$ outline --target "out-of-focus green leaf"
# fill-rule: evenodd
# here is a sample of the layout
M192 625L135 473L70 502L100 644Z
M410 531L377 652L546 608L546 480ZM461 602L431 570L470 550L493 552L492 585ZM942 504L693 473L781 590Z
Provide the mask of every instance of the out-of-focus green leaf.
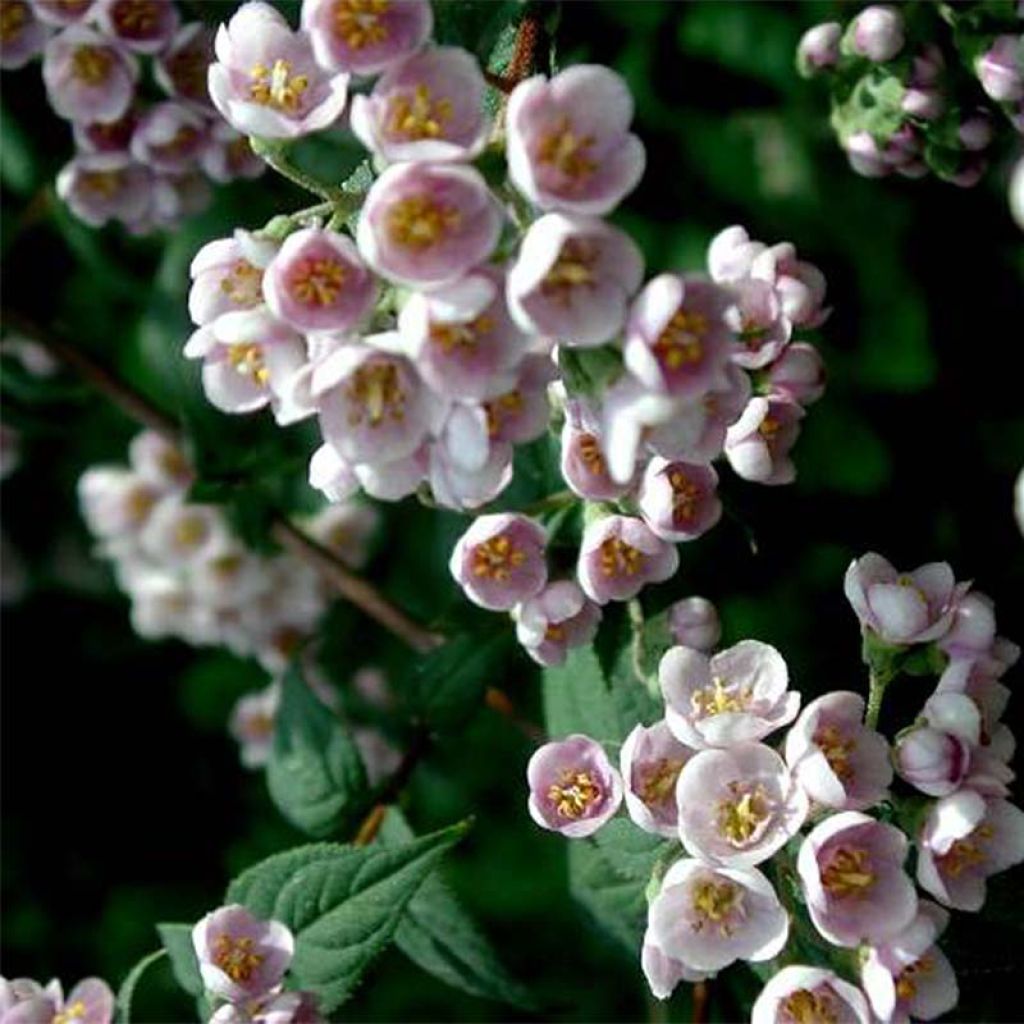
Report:
M167 949L159 949L142 958L132 969L125 978L118 991L116 1002L118 1018L121 1024L131 1024L132 1016L132 1004L137 986L148 969L167 955Z
M607 933L623 946L630 955L639 957L646 916L645 884L635 879L627 877L615 869L602 854L596 845L587 840L568 843L570 887L573 897L591 914Z
M165 923L157 925L157 930L170 961L173 973L179 985L189 994L197 998L203 995L204 987L192 941L192 926L188 924Z

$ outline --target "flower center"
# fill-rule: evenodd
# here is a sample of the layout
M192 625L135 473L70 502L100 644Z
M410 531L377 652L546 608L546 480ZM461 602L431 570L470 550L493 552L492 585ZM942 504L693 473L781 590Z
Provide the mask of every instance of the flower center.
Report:
M700 362L703 354L702 340L708 329L708 319L701 313L688 311L680 307L654 342L653 350L660 363L669 370L675 371Z
M511 573L526 561L526 553L514 545L507 535L500 534L475 546L473 550L472 571L475 576L505 581L509 579Z
M897 997L902 1000L912 1000L916 995L921 976L931 973L934 967L934 960L928 956L924 956L909 965L898 975L895 984Z
M568 117L562 117L555 129L542 137L537 150L537 158L540 163L550 165L568 178L573 185L581 185L597 169L597 164L592 158L589 152L595 141L592 135L576 135Z
M255 343L239 343L230 345L228 349L228 358L231 366L241 375L250 377L261 386L266 386L270 379L270 372L265 364L262 347Z
M673 518L677 523L681 521L686 522L692 521L696 515L700 494L700 489L681 469L673 469L668 474L668 479L672 489Z
M982 825L967 837L954 842L945 854L936 859L943 873L955 878L968 869L982 864L986 859L985 843L995 834L990 825Z
M560 782L550 785L547 794L549 801L554 805L559 816L575 820L583 816L590 807L602 797L602 789L589 772L567 769L562 774Z
M769 444L775 440L781 428L781 424L779 420L769 415L763 419L758 428L758 432L765 440Z
M127 501L127 509L130 519L136 523L142 522L148 515L155 503L155 498L149 490L144 488L135 488L130 494Z
M710 923L716 924L721 935L728 936L733 932L735 926L732 920L734 916L742 917L744 913L742 889L730 881L714 881L709 879L700 882L695 886L692 896L692 908L697 918L692 927L694 931L700 931Z
M95 46L84 45L77 48L72 56L72 75L89 86L97 86L105 82L109 75L113 64L113 57L107 49Z
M488 433L489 438L494 439L508 420L513 420L522 412L524 405L523 395L517 390L513 390L484 404L487 421Z
M799 988L780 1003L780 1024L836 1024L840 1020L834 1001L829 993Z
M644 765L640 768L640 782L636 789L642 801L648 805L658 805L666 803L673 797L677 781L683 767L683 760L664 758Z
M728 785L733 798L721 801L717 808L717 827L719 834L735 847L743 846L755 839L763 832L763 827L770 817L770 810L764 786L758 785L746 791L737 783L733 782Z
M490 333L494 326L493 318L486 314L482 314L470 322L458 323L445 323L431 324L429 332L430 340L441 347L445 354L449 354L456 348L474 349L482 336Z
M381 17L388 11L390 5L389 0L337 0L333 10L335 28L337 33L349 48L356 50L382 42L388 38L388 30Z
M275 725L275 721L273 717L264 712L260 712L255 714L247 721L246 726L247 738L251 740L264 740L268 738L272 735Z
M752 694L749 687L739 687L725 683L722 679L715 677L710 685L694 692L691 697L691 706L694 713L701 717L711 717L719 714L745 711L750 702Z
M545 640L555 643L561 642L565 637L565 630L563 625L558 623L550 623L545 630Z
M434 100L428 87L424 84L418 84L411 94L403 93L394 96L389 103L387 125L388 131L393 135L411 140L434 139L442 136L445 124L452 118L453 106L449 99L445 98Z
M181 518L176 525L174 532L175 541L183 548L193 548L199 546L206 538L208 531L207 524L203 518L193 515L186 515Z
M856 745L854 740L845 737L835 725L827 725L817 730L813 737L813 742L823 753L830 767L837 777L844 783L848 783L853 780L854 770L849 759Z
M7 43L12 42L21 32L28 20L27 5L21 0L10 0L0 5L0 41Z
M215 940L213 952L213 963L226 974L234 982L247 982L263 962L264 956L254 951L254 940L250 937L244 936L237 939L223 933Z
M396 421L404 420L405 393L402 388L397 367L390 362L377 362L357 368L346 393L353 404L349 417L349 423L355 425L367 418L371 426L377 427L387 416Z
M871 869L869 854L866 850L840 847L832 857L822 874L823 885L830 895L838 899L859 899L872 889L877 877Z
M606 468L604 459L599 442L595 436L590 434L584 434L579 438L578 445L580 456L588 471L595 476L606 476Z
M275 110L291 113L296 112L309 85L308 75L292 75L292 62L278 58L270 68L261 63L254 64L250 72L250 96L252 100L261 105L270 107Z
M113 11L113 20L118 29L123 33L130 36L145 35L152 32L159 25L159 6L152 0L120 0Z
M594 267L600 251L595 243L580 239L568 239L563 244L555 262L541 283L541 291L543 295L565 305L569 304L573 290L580 287L593 287L595 283Z
M605 540L600 546L600 570L607 577L622 575L631 576L642 570L645 560L645 554L619 538L612 537Z
M387 216L389 234L394 243L417 251L422 251L436 244L458 227L461 221L461 215L457 210L434 201L426 196L414 195L398 201L389 210Z
M220 283L220 289L233 304L240 306L251 306L257 304L262 298L262 271L243 259L236 260Z
M164 144L153 147L153 151L159 155L172 156L188 154L200 137L200 132L192 126L182 126L170 141Z
M206 75L208 59L204 53L195 46L180 51L166 60L167 71L170 78L182 95L193 100L205 99L207 95ZM244 137L243 142L248 150L248 139Z
M83 175L81 180L83 188L104 199L108 199L117 194L123 183L122 173L116 169L111 171L94 171Z
M243 561L241 557L237 555L225 555L211 560L210 566L215 576L227 580L236 575L243 565Z
M54 1016L51 1024L72 1024L72 1022L82 1020L86 1015L86 1005L81 999L76 1001L64 1007L62 1011Z
M292 274L290 282L292 293L297 300L308 305L328 306L336 300L341 291L347 275L345 267L336 259L328 257L316 259L302 259Z

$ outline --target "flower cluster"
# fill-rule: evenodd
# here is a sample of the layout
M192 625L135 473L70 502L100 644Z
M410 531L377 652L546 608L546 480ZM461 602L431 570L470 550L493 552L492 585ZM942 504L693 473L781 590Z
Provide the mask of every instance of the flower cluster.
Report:
M244 907L236 904L222 907L208 914L192 928L192 941L206 993L217 1003L209 1024L318 1024L325 1019L320 1014L316 996L310 992L285 989L282 983L293 958L295 941L291 931L278 921L258 919Z
M832 99L832 124L853 169L861 175L878 178L894 173L915 179L932 173L963 188L977 184L988 165L986 153L995 138L998 123L1006 117L1018 132L1024 132L1024 38L1020 31L1020 20L1009 3L1005 8L974 6L970 12L949 11L948 18L953 28L950 45L944 50L936 40L949 27L924 5L906 13L896 6L874 5L862 9L845 28L837 21L815 25L803 35L797 51L797 65L803 76L826 76Z
M554 741L537 749L528 766L529 813L540 826L574 839L591 836L623 805L633 824L669 841L654 868L641 963L653 994L666 999L680 981L702 981L738 960L785 966L769 979L752 1012L756 1024L817 1020L888 1021L933 1018L955 1007L959 995L953 970L936 943L952 910L978 911L985 900L985 878L1024 860L1024 813L1007 800L1013 739L1000 719L1010 691L999 681L1020 650L997 634L991 600L955 581L949 565L935 563L904 574L873 553L851 564L844 590L863 627L872 683L869 703L852 691L827 692L803 707L778 650L750 639L713 655L681 644L666 650L657 669L665 716L652 725L637 724L622 745L617 768L599 741L581 734ZM922 659L942 668L938 684L918 718L891 743L876 729L882 693L902 670L917 672ZM916 854L916 882L932 899L921 898L904 865L912 846ZM814 964L793 962L809 956L806 936L816 932ZM795 929L801 931L800 953L788 952ZM769 736L789 725L784 741L772 747ZM857 973L852 976L848 950L856 950Z
M112 1024L115 1011L115 999L110 987L99 978L87 978L75 985L65 998L60 980L53 979L45 987L30 979L24 978L7 979L0 977L0 1024Z
M82 513L102 555L112 561L119 586L130 596L132 625L145 638L177 637L197 646L222 645L242 657L255 657L269 672L279 672L302 641L311 634L327 603L328 594L320 577L304 563L288 555L261 556L247 549L232 531L221 508L188 501L191 471L177 448L157 434L145 431L134 439L129 450L130 467L96 466L83 473L78 488ZM350 504L329 507L307 524L310 532L349 565L358 566L365 556L367 539L376 522L372 508Z
M213 33L201 22L182 23L175 0L3 0L0 14L0 68L18 69L41 53L43 78L52 110L71 123L77 155L57 175L57 192L75 215L94 227L116 219L136 235L171 226L206 207L209 197L208 178L218 183L260 175L265 164L253 154L247 138L220 119L207 94L206 72L213 55ZM140 61L150 57L152 77L167 98L153 104L143 99L140 84Z

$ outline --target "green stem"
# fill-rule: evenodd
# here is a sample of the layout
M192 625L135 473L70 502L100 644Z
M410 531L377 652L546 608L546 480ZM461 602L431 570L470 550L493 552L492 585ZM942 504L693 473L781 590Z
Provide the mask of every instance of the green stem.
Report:
M339 197L340 191L325 185L293 164L287 157L285 145L252 136L249 141L253 152L278 173L298 186L333 204Z
M865 720L865 724L872 729L876 729L878 722L886 688L893 678L893 674L872 671L869 674L869 692Z

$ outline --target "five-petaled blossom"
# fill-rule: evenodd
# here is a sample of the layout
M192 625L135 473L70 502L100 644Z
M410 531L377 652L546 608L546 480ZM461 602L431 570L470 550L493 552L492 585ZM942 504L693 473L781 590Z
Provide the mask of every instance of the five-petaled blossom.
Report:
M478 517L455 545L449 564L452 575L473 603L492 610L509 610L539 593L546 583L547 571L544 552L547 539L545 529L524 515L501 513Z
M865 993L827 968L798 965L790 965L779 971L765 985L754 1004L751 1015L751 1024L818 1024L822 1022L842 1022L846 1024L871 1024L872 1016Z
M630 516L612 515L594 521L586 527L580 549L577 571L579 583L586 594L600 606L614 600L624 601L636 596L646 584L663 581L673 576L678 566L679 557L676 547L656 536L642 520Z
M700 596L694 596L676 601L669 609L669 629L676 644L710 653L718 643L721 636L721 625L717 609L711 601Z
M559 665L565 661L569 649L587 644L593 639L601 619L601 609L586 597L576 582L569 580L560 580L548 584L537 594L522 602L515 610L517 638L531 658L539 664L546 666Z
M620 764L625 791L626 807L630 817L639 827L651 833L672 837L678 833L679 811L676 795L679 777L685 765L694 755L695 751L678 740L663 720L649 727L637 724L627 737L621 749Z

